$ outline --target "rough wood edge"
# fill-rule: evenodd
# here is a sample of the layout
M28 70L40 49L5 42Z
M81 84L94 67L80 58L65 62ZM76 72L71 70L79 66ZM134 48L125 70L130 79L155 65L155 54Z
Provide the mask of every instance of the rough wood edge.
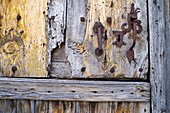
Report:
M165 85L166 81L165 65L165 61L166 57L165 54L166 50L165 43L165 30L164 5L165 7L164 1L166 0L150 0L148 1L149 15L149 24L150 42L150 73L151 91L151 105L152 113L165 113L166 111L166 89Z
M106 101L125 102L123 101L130 102L145 102L150 100L150 84L145 82L125 82L103 81L93 81L73 80L69 80L47 79L38 79L16 78L0 78L0 99L21 99L42 100L52 100L73 101L97 101L102 102Z

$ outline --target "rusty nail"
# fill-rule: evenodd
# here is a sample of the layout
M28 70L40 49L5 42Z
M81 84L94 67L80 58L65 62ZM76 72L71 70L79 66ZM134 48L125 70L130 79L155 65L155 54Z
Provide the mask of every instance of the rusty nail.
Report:
M144 70L141 68L139 68L139 72L142 72Z
M81 70L81 72L85 72L86 68L84 67L82 67Z
M55 18L55 16L51 16L51 20L54 20Z
M111 73L114 73L115 71L115 67L112 67L110 70Z
M19 13L17 16L17 20L20 21L21 19L21 17Z
M107 23L111 24L112 22L112 18L110 17L107 18Z
M16 70L17 72L17 67L16 66L12 66L12 71L14 74Z
M83 17L81 17L80 20L81 22L85 22L85 18Z

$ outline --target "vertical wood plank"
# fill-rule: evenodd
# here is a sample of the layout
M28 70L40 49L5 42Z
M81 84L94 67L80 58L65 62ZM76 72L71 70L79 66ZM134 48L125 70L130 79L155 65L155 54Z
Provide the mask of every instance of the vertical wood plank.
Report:
M67 10L67 20L66 43L66 55L68 56L68 60L70 64L72 75L67 77L78 78L138 78L147 79L148 69L148 43L147 39L148 35L147 28L147 2L142 2L138 0L121 0L118 2L115 0L103 0L105 1L97 0L84 0L78 1L72 0L68 0ZM134 49L135 56L137 64L134 61L131 65L127 60L126 53L131 46L133 37L131 33L125 35L124 40L127 44L120 48L117 47L112 44L116 39L112 31L115 30L120 30L123 23L127 22L127 16L130 11L132 2L134 3L136 8L141 8L141 12L137 15L142 22L143 29L142 33L138 35L137 39L137 43ZM107 39L102 38L102 44L104 52L101 56L95 56L95 50L98 46L97 35L93 32L93 28L94 24L99 21L102 23L105 28L104 35ZM108 17L112 17L112 23L108 24L106 21ZM115 73L111 73L109 69L115 68ZM82 67L85 67L85 71L81 72ZM62 78L66 78L65 76ZM141 69L142 71L138 70Z
M114 102L113 105L112 109L112 113L150 113L150 103L149 102L145 103L136 103L130 102L132 103L126 102Z
M165 22L164 5L164 1L156 0L149 0L149 21L150 39L150 61L151 59L150 74L151 90L151 98L152 112L155 113L165 113L166 109L166 91L165 82L166 78L165 61L165 54L166 50L165 43L166 39L165 38Z
M46 59L47 42L45 28L45 16L47 12L47 1L45 0L35 0L37 1L31 0L0 0L0 76L4 76L35 77L46 77L46 65L47 57Z
M170 42L170 37L169 39L170 35L170 1L168 0L164 0L165 14L165 18L166 16L165 20L166 24L165 23L166 29L166 34L165 32L166 36L166 44L165 42L166 48L166 54L165 52L166 58L166 63L165 68L166 66L165 70L166 68L166 78L167 76L166 83L166 113L169 113L170 111L170 90L169 85L170 87L170 75L169 77L170 73L170 58L169 60L170 54L170 46L169 48Z
M17 109L17 113L32 113L31 106L31 101L29 100L17 100L17 107L16 105Z
M66 0L48 0L48 11L46 25L47 26L46 29L48 41L48 62L50 65L51 61L51 56L52 52L56 50L57 49L56 53L57 52L58 52L62 51L63 52L60 54L64 55L63 53L65 53L65 50L62 49L66 48L62 46L65 46L65 38L64 40L65 36L66 22ZM62 57L60 57L61 59L59 60L62 60ZM59 51L58 50L59 48Z
M35 105L35 109L36 113L48 113L49 109L49 102L47 101L36 101Z
M17 111L16 102L15 100L14 100L0 100L0 113L17 113L16 109Z
M69 102L55 101L50 101L49 104L49 113L75 113L75 102Z

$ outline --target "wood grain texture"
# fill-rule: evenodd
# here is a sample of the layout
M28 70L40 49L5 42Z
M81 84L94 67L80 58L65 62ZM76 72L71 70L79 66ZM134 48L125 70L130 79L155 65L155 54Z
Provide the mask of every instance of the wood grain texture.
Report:
M45 0L17 0L13 1L9 0L8 1L4 0L0 0L0 33L0 76L7 76L38 77L45 77L46 75L46 63L47 59L46 57L47 43L45 29L45 18L47 7L47 1ZM12 70L12 66L16 66L17 69L14 73Z
M39 79L9 78L0 78L0 89L1 93L0 94L0 98L5 99L22 99L43 100L49 100L78 101L149 101L150 99L150 85L149 83L141 82L122 82L102 81L92 81L72 80L65 80L45 79Z
M0 113L16 113L17 107L16 108L17 103L16 105L16 100L0 100Z
M142 2L139 0L119 0L119 2L115 0L102 0L104 1L98 0L68 0L67 11L67 19L66 42L66 52L67 60L69 61L71 70L71 75L63 76L53 75L51 76L62 78L121 78L136 78L147 79L148 67L148 43L147 39L148 35L147 28L147 2ZM124 40L128 44L119 48L112 44L116 39L112 31L115 30L120 30L123 23L127 22L127 15L130 11L131 3L134 3L136 8L141 8L141 12L137 15L142 22L143 29L142 33L138 35L137 39L137 43L134 50L137 64L136 65L133 61L130 65L126 57L126 52L132 44L132 33L125 35ZM102 40L102 45L104 50L104 54L99 57L95 55L95 50L98 46L97 42L97 35L93 31L93 27L96 21L100 21L104 25L105 29L105 38L107 35L107 40ZM106 21L107 17L112 17L112 22L110 26ZM113 66L115 68L115 72L111 74L110 70ZM82 66L86 68L85 72L82 73L81 70ZM86 21L80 21L83 16ZM139 71L140 68L142 68L142 72Z
M166 113L169 113L170 111L170 87L169 89L170 83L170 75L169 77L170 73L170 58L169 60L170 56L170 46L169 48L170 42L170 37L169 39L170 35L170 2L169 0L165 0L164 3L165 12L164 10L165 14L165 18L166 16L165 20L166 34L165 32L166 38L166 43L165 41L166 49L165 55L166 59L166 63L165 68L166 66L165 70L166 68L166 78L167 76L166 81Z
M90 102L78 102L78 106L75 108L79 110L78 111L77 113L150 113L150 106L149 102L144 103L138 102L133 102L135 103L129 102L104 102L100 103Z
M16 103L17 101L16 110L17 108L17 113L32 113L31 108L31 101L29 100L17 100Z
M66 44L65 43L65 39L64 38L66 37L64 37L66 25L66 0L48 0L48 9L46 25L46 30L48 41L48 62L50 65L51 61L51 53L56 49L60 49L62 45ZM63 53L65 53L64 50Z
M150 39L150 58L151 62L150 67L150 80L152 89L151 90L151 98L152 112L155 113L165 113L166 111L166 89L165 85L166 77L166 71L165 66L166 58L165 54L166 52L166 48L165 44L166 40L165 35L165 15L164 11L165 5L164 1L156 0L149 0L149 21Z

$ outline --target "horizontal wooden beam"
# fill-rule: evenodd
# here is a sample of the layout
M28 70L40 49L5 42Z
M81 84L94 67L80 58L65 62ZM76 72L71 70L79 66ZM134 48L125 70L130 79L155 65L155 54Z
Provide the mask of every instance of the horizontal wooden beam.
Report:
M0 99L21 99L42 100L52 100L73 101L115 101L119 102L119 101L123 102L125 101L134 102L138 102L149 101L150 99L150 84L145 82L125 82L103 81L96 81L74 80L69 80L47 79L40 79L14 78L0 78Z

